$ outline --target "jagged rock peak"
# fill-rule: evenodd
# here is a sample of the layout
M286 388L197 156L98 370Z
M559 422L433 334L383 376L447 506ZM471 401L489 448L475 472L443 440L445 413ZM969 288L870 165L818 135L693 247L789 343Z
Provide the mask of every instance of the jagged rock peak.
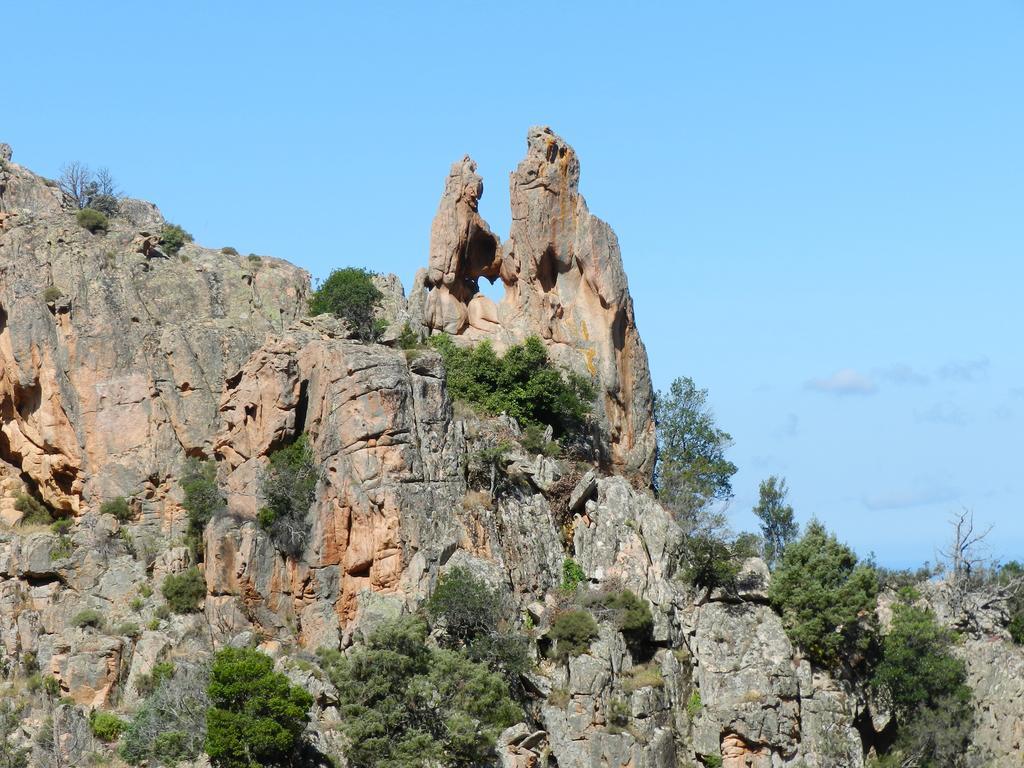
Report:
M503 245L477 211L484 185L468 155L452 166L432 225L429 267L418 275L409 304L428 332L445 332L471 343L488 338L500 349L534 334L544 339L554 360L596 380L600 392L597 413L611 469L649 481L653 465L654 445L653 400L647 356L635 324L633 308L617 239L609 225L591 214L578 190L580 167L575 150L548 127L532 127L527 134L527 154L510 177L512 222L509 240ZM496 303L479 291L479 279L502 280L506 296Z

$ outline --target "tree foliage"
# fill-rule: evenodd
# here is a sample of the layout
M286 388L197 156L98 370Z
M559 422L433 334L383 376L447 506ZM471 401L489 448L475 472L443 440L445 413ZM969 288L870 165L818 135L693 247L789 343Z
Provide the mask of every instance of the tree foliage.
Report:
M117 214L119 207L118 199L121 193L111 174L105 167L94 172L86 165L77 161L65 164L62 168L60 177L57 182L59 187L73 202L78 209L92 209L107 216L113 216Z
M191 613L198 611L200 605L206 594L206 583L198 568L192 567L179 574L168 574L164 579L161 590L172 612L180 614Z
M109 225L108 217L100 211L92 208L85 208L78 211L76 215L76 222L84 229L93 234L100 232L107 232Z
M486 664L491 670L503 673L512 685L517 684L517 676L530 668L531 664L525 639L511 630L508 603L497 590L490 587L464 567L455 567L440 577L434 591L426 605L426 611L433 628L439 631L442 643L446 647L463 651L469 659Z
M763 544L764 557L769 567L773 569L783 554L787 545L797 538L800 526L794 521L794 510L786 501L788 490L786 481L773 475L760 483L759 490L759 500L753 511L761 522L761 533Z
M576 656L588 652L591 641L598 637L598 628L596 622L589 611L581 609L573 609L559 613L554 619L548 635L556 643L552 649L552 656L557 659L564 660L571 656Z
M121 758L132 764L146 763L169 766L194 759L203 751L206 737L206 714L209 704L207 689L210 673L208 664L188 664L176 667L167 663L156 664L145 687L145 697L122 736L119 751Z
M226 500L219 490L216 477L216 464L211 461L203 461L193 457L187 460L184 468L181 484L184 494L183 506L188 514L187 538L194 552L200 553L202 549L202 537L206 526L213 517L226 511Z
M310 315L332 314L344 320L359 339L368 342L376 342L384 329L375 317L375 311L384 296L373 281L374 273L362 268L348 267L334 270L314 291L309 301Z
M659 497L677 516L686 529L694 528L697 514L714 501L723 501L732 497L731 479L738 468L725 458L725 452L731 444L732 437L718 427L707 404L707 390L698 389L692 379L685 377L673 380L668 393L657 393L655 400L655 416L657 427L658 456L655 471L655 482Z
M842 660L855 667L864 660L874 641L874 610L878 588L877 574L870 565L860 564L854 552L842 544L817 521L812 521L801 538L788 546L770 584L769 597L781 617L788 636L816 663L827 668L837 667Z
M212 764L218 768L252 768L256 766L283 766L291 763L301 743L301 738L309 719L309 710L313 702L312 696L302 688L292 684L284 675L273 670L273 659L258 651L228 647L218 651L214 658L208 690L210 706L207 712L207 728L206 749Z
M427 627L421 618L407 616L381 626L368 640L366 645L345 656L335 651L321 651L322 663L338 692L343 731L350 745L345 756L350 768L417 768L428 764L467 768L492 763L494 742L503 729L521 720L523 713L510 696L505 679L459 651L447 648L434 648L426 645Z
M165 252L170 256L176 255L184 245L193 241L193 236L179 225L168 222L161 228L160 239L160 244Z
M431 337L430 342L441 354L444 359L448 389L452 396L478 407L490 414L506 413L525 428L534 425L551 425L556 437L572 436L581 431L591 410L595 392L591 382L579 374L561 370L550 361L544 343L536 336L529 337L523 344L512 346L500 357L487 340L472 347L460 347L446 334Z
M128 501L122 496L118 496L103 503L100 508L101 514L108 514L113 515L119 522L126 522L130 520L132 516L132 512Z
M890 704L897 719L898 733L895 750L904 761L911 757L920 768L944 768L960 764L972 728L971 693L967 685L965 663L952 654L953 634L939 624L934 614L928 609L899 604L895 606L891 631L882 641L882 655L872 675L872 685Z
M309 526L306 518L315 497L315 490L319 474L307 435L302 434L291 444L278 450L271 454L268 466L262 474L260 484L265 504L259 512L258 520L261 527L267 531L278 550L293 557L301 554L307 541Z

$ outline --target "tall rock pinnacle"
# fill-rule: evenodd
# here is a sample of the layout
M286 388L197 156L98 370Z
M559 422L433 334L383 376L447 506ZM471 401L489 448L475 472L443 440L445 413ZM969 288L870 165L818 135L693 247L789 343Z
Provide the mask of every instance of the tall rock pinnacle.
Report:
M578 190L580 165L574 149L548 127L532 127L527 134L528 152L510 178L512 222L509 240L503 246L476 210L484 187L469 156L453 165L432 226L429 268L417 275L413 303L419 298L424 326L431 332L445 332L472 342L490 338L499 349L535 334L544 340L554 361L595 378L599 385L598 419L607 441L607 460L617 471L650 480L655 449L652 388L646 352L635 325L633 308L617 239L609 225L591 214ZM506 296L497 304L479 291L478 279L502 280Z

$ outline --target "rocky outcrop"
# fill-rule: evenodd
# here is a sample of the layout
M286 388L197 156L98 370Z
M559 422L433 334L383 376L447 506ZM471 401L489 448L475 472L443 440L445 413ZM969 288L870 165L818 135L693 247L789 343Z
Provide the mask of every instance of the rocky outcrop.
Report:
M308 274L280 260L264 259L259 262L188 244L176 258L147 258L133 246L142 229L158 231L164 221L154 206L125 200L108 233L93 235L78 225L60 191L51 183L8 161L0 172L0 209L17 216L0 233L0 459L14 465L50 507L75 515L115 495L131 495L141 500L144 514L160 509L185 454L210 454L224 379L237 370L268 333L277 331L304 311Z
M431 231L430 264L417 277L409 304L429 332L445 332L471 343L489 338L499 350L535 334L544 340L555 361L593 379L599 386L599 420L606 442L608 466L648 482L653 469L654 437L652 389L646 353L636 328L632 304L616 236L607 224L591 214L578 190L580 167L575 151L549 128L536 127L529 130L527 155L511 176L512 225L509 239L503 245L477 212L483 185L469 156L452 165ZM502 281L505 297L498 304L479 291L479 280Z
M159 244L162 215L148 202L123 200L107 234L88 234L57 187L11 162L10 148L0 144L0 679L0 696L21 696L26 680L56 679L29 708L22 743L52 727L66 765L97 749L85 718L89 708L136 709L157 663L198 670L218 646L255 644L277 657L277 668L315 695L311 744L331 756L343 752L338 696L309 651L358 645L386 620L419 608L442 574L462 566L501 592L509 625L529 635L537 666L522 682L530 694L528 719L501 734L494 758L504 766L667 768L678 765L857 768L888 718L854 685L813 668L790 643L767 599L771 573L757 557L745 562L738 591L693 592L676 573L683 533L648 489L654 442L650 380L615 237L578 194L579 164L571 148L547 128L529 132L527 156L512 175L513 228L503 244L478 214L482 183L469 157L452 167L432 230L430 261L407 300L395 276L377 277L388 330L381 345L356 341L338 319L303 317L309 276L274 258L245 259L191 244L171 258ZM442 360L430 349L396 349L406 324L421 333L446 331L463 344L489 340L501 348L538 334L557 362L593 378L601 390L597 418L603 455L587 458L533 454L514 419L483 417L449 399ZM1000 765L1019 765L1024 672L1020 650L1008 645L995 616L961 645L977 700L976 755ZM258 522L262 477L271 455L304 433L320 471L302 545L284 553ZM205 527L201 558L186 541L179 475L185 457L214 458L228 507ZM563 661L547 658L553 621L569 604L589 606L602 621L588 651ZM631 642L599 608L601 598L626 588L648 604L654 623L643 642ZM160 591L169 576L199 565L208 591L192 612L174 614ZM25 524L15 499L30 494L64 520L56 526ZM131 499L127 515L100 514L101 502L121 494ZM502 280L506 297L493 303L479 291L479 279ZM576 594L562 586L567 564L585 576Z

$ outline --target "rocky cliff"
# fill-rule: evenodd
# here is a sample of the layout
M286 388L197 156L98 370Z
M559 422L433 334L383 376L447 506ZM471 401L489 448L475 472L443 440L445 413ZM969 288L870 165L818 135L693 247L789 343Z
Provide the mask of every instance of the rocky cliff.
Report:
M517 624L531 635L538 665L529 677L531 719L503 734L496 759L506 766L819 766L860 766L885 719L852 684L813 668L792 646L765 598L767 571L759 560L748 561L744 591L733 597L692 591L675 574L681 530L648 490L655 446L650 377L614 232L590 213L578 191L579 163L571 147L546 127L528 133L527 156L511 176L513 225L503 244L477 213L482 183L468 157L452 166L432 229L428 269L419 272L408 301L394 277L382 281L386 319L471 343L489 338L499 348L539 334L554 359L599 383L596 423L600 451L588 461L531 453L522 447L514 420L480 416L450 400L442 360L434 351L359 342L338 319L304 317L309 275L285 262L187 245L174 258L144 246L165 224L154 205L123 199L107 233L91 234L76 224L72 205L52 183L14 164L8 147L0 155L0 663L7 695L28 697L22 740L63 722L62 765L104 750L83 725L92 707L132 713L144 679L162 659L202 659L224 644L257 644L316 696L313 742L337 758L337 697L305 650L352 647L384 618L418 608L443 573L462 565L508 595ZM589 651L561 664L542 658L567 557L580 564L589 589L629 588L651 607L654 621L650 645L641 655L606 621ZM272 452L305 433L320 473L302 551L283 555L258 524L261 475ZM228 507L205 527L200 564L208 591L200 614L170 614L159 589L166 577L191 567L180 481L186 457L214 458ZM970 652L986 749L998 765L1021 765L1020 690L995 671L1022 660L1003 640L976 641ZM508 446L502 493L485 494L471 473L472 456L498 443ZM20 684L36 670L56 679L66 700L50 720ZM62 531L22 523L16 499L28 495L68 522ZM128 497L132 513L125 521L100 512L102 501ZM495 304L478 291L478 279L502 280L506 298ZM100 623L76 620L87 609L102 615Z

